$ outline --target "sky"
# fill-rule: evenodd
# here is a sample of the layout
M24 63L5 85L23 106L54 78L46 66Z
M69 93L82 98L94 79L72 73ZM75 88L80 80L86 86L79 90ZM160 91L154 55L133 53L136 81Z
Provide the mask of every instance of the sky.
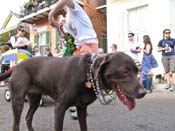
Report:
M19 7L25 3L23 2L29 1L27 0L1 0L2 3L0 5L0 27L1 29L2 25L5 21L8 16L8 14L10 13L10 9L11 10L17 13L19 12Z

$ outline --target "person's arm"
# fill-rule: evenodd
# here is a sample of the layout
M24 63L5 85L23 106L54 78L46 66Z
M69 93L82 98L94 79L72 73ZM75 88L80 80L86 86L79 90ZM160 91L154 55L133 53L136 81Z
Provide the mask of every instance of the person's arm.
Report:
M166 50L166 48L158 47L157 50L158 52L162 52L162 51Z
M17 48L26 46L26 42L25 44L21 38L17 38L17 40L15 37L11 37L10 41L13 47L13 48Z
M157 51L160 52L167 50L167 47L162 48L164 47L159 47L158 46Z
M157 52L161 52L167 50L167 48L165 46L163 49L162 44L162 40L158 43Z
M146 49L143 50L144 53L149 54L150 54L151 50L151 46L152 45L148 44L146 45Z
M137 53L140 53L141 52L141 48L139 46L137 49Z
M25 39L25 43L28 47L32 47L32 42L30 41L26 38L23 39Z
M137 42L134 43L135 46L131 48L130 49L131 52L136 53L140 53L141 51L140 44Z
M28 47L31 47L32 49L32 43L30 41L27 43Z
M0 56L0 64L2 64L2 53Z
M150 70L150 71L146 73L147 72L143 72L143 75L154 76L153 72Z
M65 39L69 36L68 35L67 32L66 34L63 28L64 24L60 24L59 29L61 37Z
M50 11L48 16L49 24L53 26L54 27L58 27L58 23L56 22L55 21L54 17L56 13L58 13L62 14L62 12L65 7L65 5L66 5L72 8L74 7L73 0L58 0L54 8Z
M142 48L138 47L135 49L131 48L130 51L134 53L140 53L141 49Z

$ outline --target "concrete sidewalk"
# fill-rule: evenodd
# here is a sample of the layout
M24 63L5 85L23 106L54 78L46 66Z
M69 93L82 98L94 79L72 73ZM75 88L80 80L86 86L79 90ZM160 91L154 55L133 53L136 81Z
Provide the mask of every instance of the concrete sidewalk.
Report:
M168 83L164 82L159 83L153 82L153 88L152 86L153 93L160 93L160 92L164 93L162 92L167 93L174 93L175 95L175 90L171 92L170 90L166 89L165 89L167 85L167 84Z

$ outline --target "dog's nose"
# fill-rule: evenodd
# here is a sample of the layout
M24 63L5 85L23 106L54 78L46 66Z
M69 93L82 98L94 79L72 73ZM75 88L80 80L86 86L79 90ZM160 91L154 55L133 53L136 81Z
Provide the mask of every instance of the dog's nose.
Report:
M140 88L138 91L138 98L141 98L145 96L147 92L146 91L144 88Z
M141 94L145 95L146 94L146 90L144 88L140 88L139 90L139 94Z

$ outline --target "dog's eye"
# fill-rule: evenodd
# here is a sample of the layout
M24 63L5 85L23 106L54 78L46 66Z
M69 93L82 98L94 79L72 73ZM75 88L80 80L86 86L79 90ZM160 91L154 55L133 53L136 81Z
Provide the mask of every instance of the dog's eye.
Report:
M128 71L124 70L125 71L122 71L123 76L127 76L128 75Z

